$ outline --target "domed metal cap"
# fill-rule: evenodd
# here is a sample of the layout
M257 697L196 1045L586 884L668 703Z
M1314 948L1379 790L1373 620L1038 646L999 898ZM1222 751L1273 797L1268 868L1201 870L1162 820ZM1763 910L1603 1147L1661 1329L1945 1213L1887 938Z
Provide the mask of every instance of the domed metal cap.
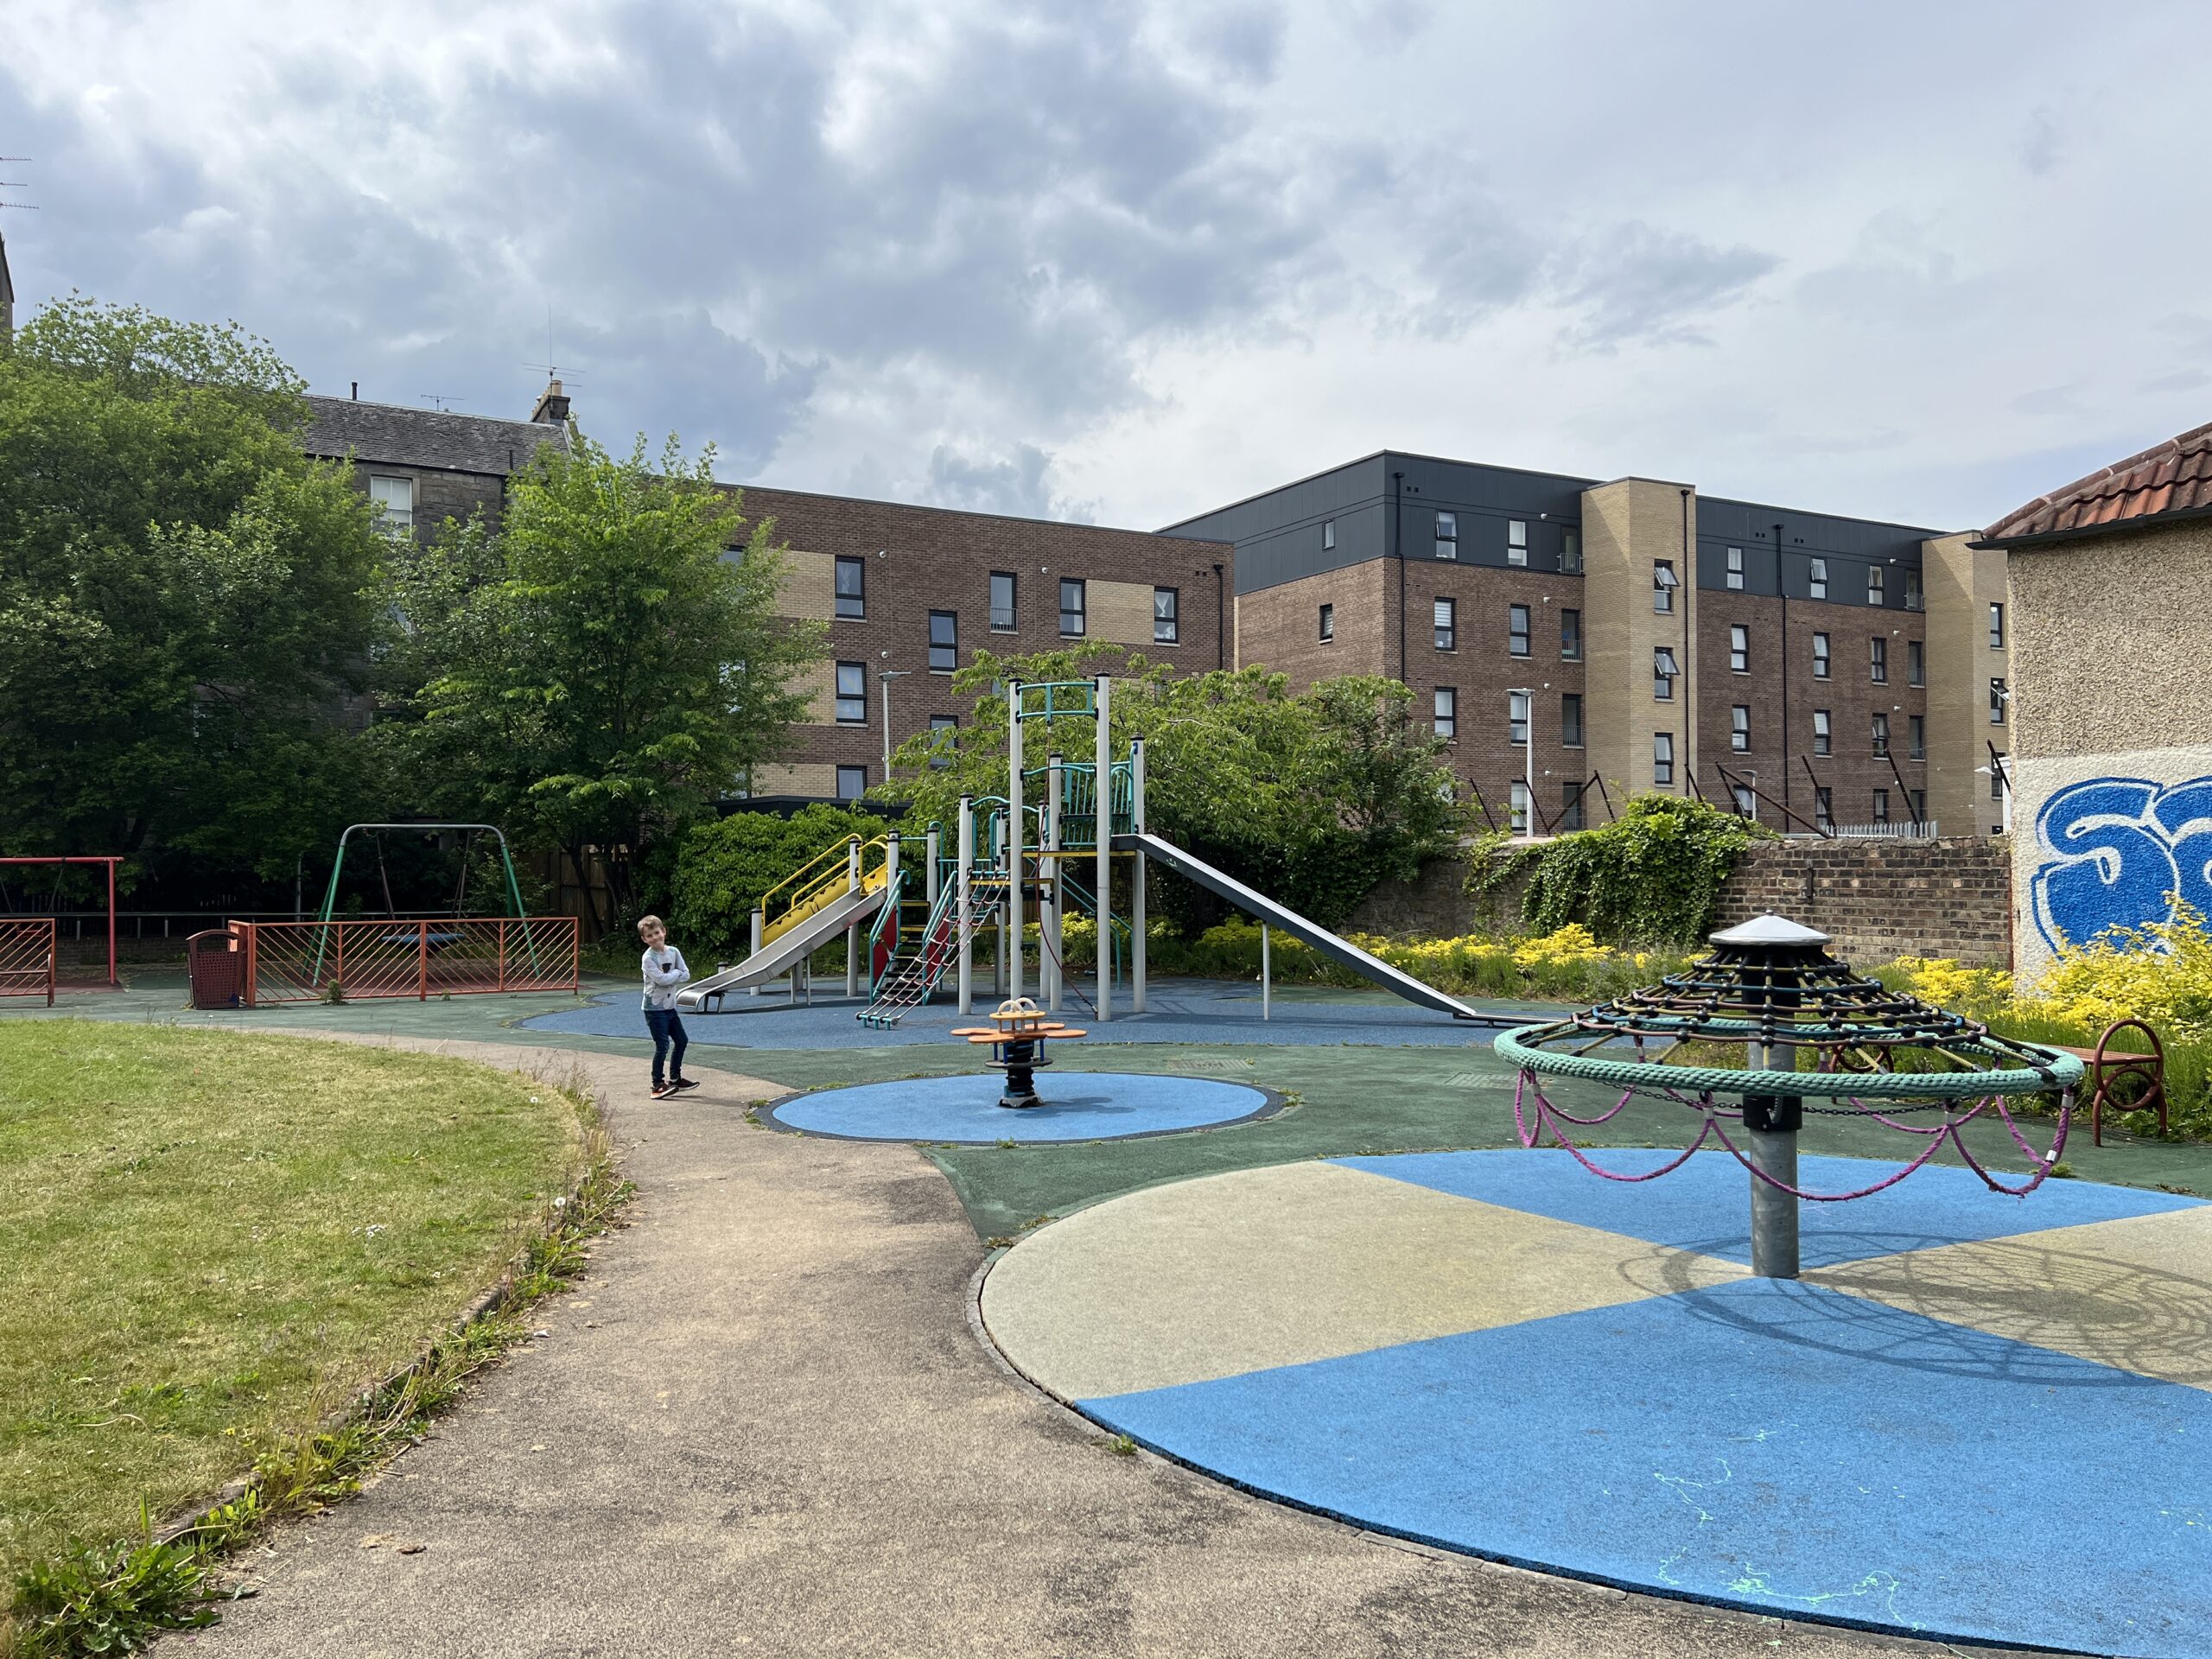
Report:
M1723 946L1766 946L1819 947L1831 944L1830 936L1770 912L1726 930L1709 935L1709 943Z

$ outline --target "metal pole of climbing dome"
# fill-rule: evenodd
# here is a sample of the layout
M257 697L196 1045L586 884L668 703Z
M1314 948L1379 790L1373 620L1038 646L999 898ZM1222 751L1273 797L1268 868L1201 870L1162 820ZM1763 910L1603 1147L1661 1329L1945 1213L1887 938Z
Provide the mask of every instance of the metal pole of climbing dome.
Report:
M957 835L956 904L957 907L957 982L958 1011L964 1016L972 1014L973 989L972 931L973 927L972 884L971 880L975 847L975 820L973 796L963 792L959 800Z
M1039 968L1040 988L1046 989L1048 1010L1058 1013L1061 1006L1065 974L1063 964L1065 894L1060 880L1064 793L1066 779L1064 757L1055 751L1047 756L1047 791L1040 823L1039 893L1040 955ZM1056 855L1048 860L1042 855L1046 850Z
M1755 1275L1794 1280L1800 1273L1800 1201L1797 1196L1798 1134L1802 1123L1802 1097L1796 1094L1763 1093L1745 1096L1743 1122L1748 1142L1752 1268ZM1773 1040L1777 1024L1786 1029L1794 1020L1802 996L1795 975L1760 974L1757 958L1763 951L1776 956L1827 942L1827 937L1780 917L1767 915L1712 937L1713 943L1742 950L1747 957L1745 977L1763 1032L1745 1046L1747 1065L1752 1071L1796 1072L1796 1047Z
M1095 918L1096 925L1095 1012L1100 1023L1112 1020L1113 995L1109 975L1111 957L1110 865L1112 776L1109 727L1110 675L1097 675L1095 688L1095 840L1096 859Z
M1147 1008L1147 858L1141 848L1134 854L1132 865L1131 966L1132 1010L1141 1014ZM1145 831L1145 779L1144 742L1141 737L1131 740L1130 750L1132 794L1132 832L1141 835Z
M1022 684L1017 680L1007 683L1009 727L1006 830L1006 874L1007 879L1006 921L1002 930L1001 955L1007 996L1018 999L1022 994L1024 821L1023 791L1023 736L1021 717Z

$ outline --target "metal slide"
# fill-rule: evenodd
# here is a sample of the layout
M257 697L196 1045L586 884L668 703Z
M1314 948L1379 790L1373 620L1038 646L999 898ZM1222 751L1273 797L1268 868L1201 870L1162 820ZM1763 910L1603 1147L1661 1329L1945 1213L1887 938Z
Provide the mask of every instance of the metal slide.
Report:
M677 1007L685 1013L721 1013L720 1007L708 1007L709 999L718 1005L727 992L762 985L786 973L815 950L841 935L850 924L868 920L889 897L889 883L842 896L770 943L742 963L690 984L678 992Z
M1269 926L1298 939L1325 957L1407 1000L1460 1019L1491 1025L1499 1021L1426 984L1249 887L1160 836L1146 833L1114 835L1111 844L1116 851L1140 851L1180 875L1208 889Z

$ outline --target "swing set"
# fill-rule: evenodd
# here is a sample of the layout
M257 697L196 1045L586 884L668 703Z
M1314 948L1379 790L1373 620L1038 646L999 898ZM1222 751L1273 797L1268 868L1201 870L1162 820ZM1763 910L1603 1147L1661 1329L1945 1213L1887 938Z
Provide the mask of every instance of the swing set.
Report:
M56 878L43 915L0 914L0 995L43 995L50 1007L54 1001L58 979L58 908L69 866L105 866L105 873L107 940L105 988L121 988L118 969L116 914L116 873L122 858L113 855L70 856L0 856L0 867L54 867ZM0 906L6 906L8 897L4 882L0 880Z
M499 827L486 823L414 822L353 824L341 834L319 918L302 922L232 922L227 931L243 957L238 976L240 1001L249 1007L273 1002L399 997L575 989L579 982L580 929L575 917L527 917L507 841ZM393 899L383 838L385 832L465 835L450 913L404 915ZM348 844L355 832L367 832L375 847L376 873L387 914L382 918L340 918L336 908ZM468 887L476 836L487 834L497 842L507 915L467 914Z

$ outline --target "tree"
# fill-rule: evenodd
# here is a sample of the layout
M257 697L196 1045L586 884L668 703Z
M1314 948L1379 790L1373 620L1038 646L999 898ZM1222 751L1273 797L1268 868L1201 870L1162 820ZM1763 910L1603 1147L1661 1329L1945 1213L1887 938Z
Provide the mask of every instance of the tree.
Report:
M347 726L378 631L379 538L342 467L311 461L301 452L302 384L267 346L236 327L185 323L73 296L46 307L0 355L0 845L23 853L194 855L203 868L289 876L298 856L322 845L364 785Z
M1414 876L1422 860L1454 849L1465 814L1453 801L1444 742L1410 718L1411 692L1395 680L1346 676L1292 695L1287 677L1256 667L1191 675L1096 641L1073 649L1002 658L983 651L954 677L954 689L978 696L972 724L912 738L894 756L894 779L870 794L911 803L911 822L953 823L960 794L1005 795L1007 707L1001 683L1087 678L1103 670L1116 675L1110 710L1116 754L1136 735L1147 742L1147 825L1325 925L1338 923L1379 880ZM1082 762L1095 754L1095 721L1084 715L1028 728L1027 762L1039 766L1052 748ZM1191 930L1218 916L1216 900L1178 882L1163 887L1163 905Z
M595 851L608 874L613 912L592 918L602 930L636 909L641 865L785 744L789 723L806 718L806 695L794 682L820 656L823 627L779 618L775 605L784 561L767 520L754 524L739 552L741 499L713 483L711 446L692 462L671 438L657 472L647 465L642 440L622 459L575 434L569 455L545 450L513 486L498 530L476 521L436 546L410 550L396 563L391 600L404 634L385 663L391 721L376 728L422 804L501 823L521 845L564 850L582 870Z

